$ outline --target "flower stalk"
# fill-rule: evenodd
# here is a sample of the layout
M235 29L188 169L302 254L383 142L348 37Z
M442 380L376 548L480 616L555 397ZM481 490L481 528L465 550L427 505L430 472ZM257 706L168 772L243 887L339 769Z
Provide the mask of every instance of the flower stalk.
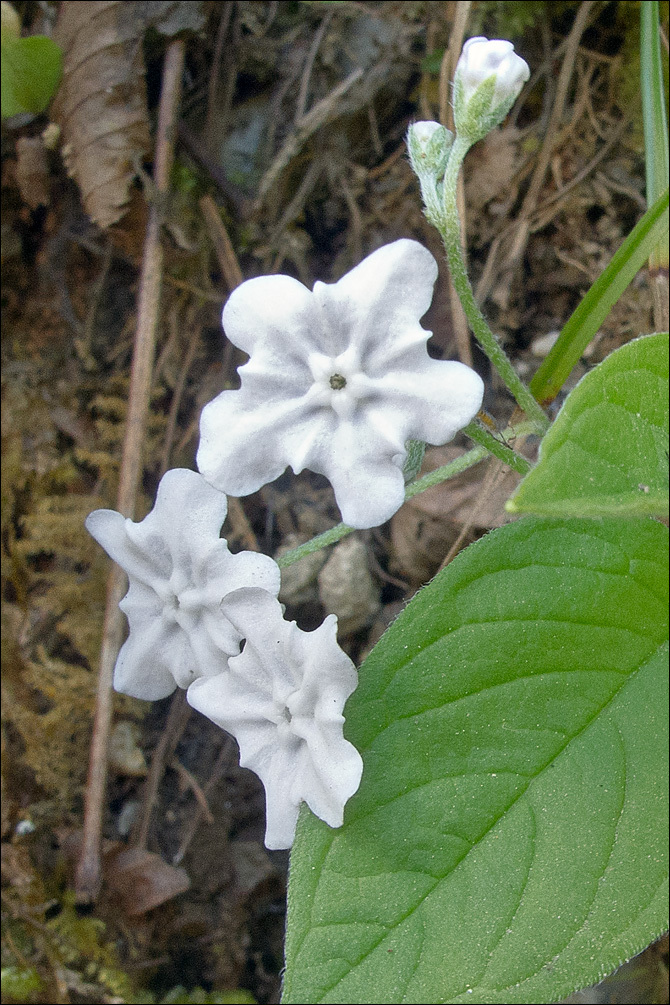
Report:
M471 430L476 424L472 423L463 431L474 439L478 438L480 445L407 485L405 491L405 501L445 481L457 476L493 454L504 463L524 475L531 467L531 463L477 424L474 437ZM303 558L335 543L352 533L356 528L341 523L278 557L276 561L281 569L294 564ZM538 434L542 431L534 421L525 421L503 431L501 435L505 440L530 435Z
M430 218L439 231L444 244L452 280L472 330L481 347L522 410L545 430L549 427L549 421L540 405L516 372L506 353L489 327L475 300L462 253L460 233L460 224L457 205L457 179L464 157L471 145L469 140L457 135L452 147L443 181L442 212L437 223L433 213Z

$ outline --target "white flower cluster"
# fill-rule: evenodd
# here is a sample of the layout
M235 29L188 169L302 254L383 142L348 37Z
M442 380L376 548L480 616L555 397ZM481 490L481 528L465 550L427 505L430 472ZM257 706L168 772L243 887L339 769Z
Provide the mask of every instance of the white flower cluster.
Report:
M357 675L353 663L337 645L333 615L316 632L306 633L285 621L277 598L280 582L279 568L270 557L246 551L233 556L219 533L227 512L227 498L193 471L178 468L167 472L159 484L155 508L138 524L111 510L95 510L86 520L87 529L129 576L129 589L121 604L131 628L115 665L114 688L148 701L168 696L178 685L187 689L188 703L237 737L243 765L256 771L266 787L267 820L265 841L268 848L288 848L292 843L301 800L332 826L341 826L345 803L359 786L362 770L361 756L342 734L344 703L356 687Z
M483 384L476 372L457 362L431 360L425 347L430 334L419 324L431 301L438 266L429 251L414 241L402 239L378 249L335 284L316 283L312 292L290 276L266 276L244 282L231 295L222 314L227 338L251 357L240 369L241 388L223 392L203 409L197 473L182 468L167 472L160 483L153 511L138 524L111 510L97 510L85 521L89 531L129 576L129 589L121 604L129 623L129 635L119 654L114 679L116 689L149 700L165 697L177 686L187 688L188 702L238 739L241 763L258 773L266 789L268 848L291 847L301 800L333 828L342 825L345 804L360 786L362 758L343 735L343 706L358 682L354 664L336 643L336 618L331 614L316 632L306 633L285 620L278 599L280 569L270 557L254 553L231 554L219 534L228 509L226 495L246 495L275 479L290 465L296 474L306 467L329 478L344 521L355 529L383 524L402 504L417 443L444 444L473 419L482 404ZM417 125L411 155L443 172L451 141L443 127ZM490 62L480 56L476 39L466 44L463 57L489 88ZM497 86L492 101L503 104Z

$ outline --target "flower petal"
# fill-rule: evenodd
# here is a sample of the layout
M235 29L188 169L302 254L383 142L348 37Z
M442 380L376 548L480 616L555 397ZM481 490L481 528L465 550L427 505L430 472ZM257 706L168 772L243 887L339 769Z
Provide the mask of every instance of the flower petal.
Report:
M194 666L194 659L186 638L176 625L172 628L167 627L159 617L153 617L146 620L136 621L119 653L114 670L114 688L123 693L146 700L156 700L166 697L174 691L178 683L177 677L190 683ZM180 669L176 675L175 668Z
M313 330L318 319L311 292L304 285L294 278L282 275L273 275L254 278L241 283L231 294L223 309L222 322L225 333L231 342L249 354L253 354L262 348L269 354L270 361L283 368L288 361L290 365L304 365L305 337Z
M424 344L430 333L420 328L418 321L428 309L432 300L434 284L438 274L437 263L432 255L424 246L413 240L401 239L376 250L334 284L315 283L314 294L322 315L324 329L329 332L331 345L330 355L340 355L352 342L359 348L362 359L378 347L388 346L400 338L415 337L421 331Z
M203 408L200 423L200 442L197 454L197 464L203 476L212 484L231 495L247 495L279 477L290 464L299 472L305 464L301 462L305 443L324 442L335 422L332 412L324 410L315 415L312 404L305 397L274 403L260 402L252 388L244 385L239 391L223 393Z

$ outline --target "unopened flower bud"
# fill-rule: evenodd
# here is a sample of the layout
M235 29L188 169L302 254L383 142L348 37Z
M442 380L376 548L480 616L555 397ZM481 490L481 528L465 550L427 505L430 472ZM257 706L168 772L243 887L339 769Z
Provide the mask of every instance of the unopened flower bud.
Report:
M407 138L408 151L413 169L418 176L429 174L439 181L444 175L450 150L453 142L453 134L439 123L432 121L420 121L410 125Z
M466 41L457 65L454 80L454 117L457 133L473 143L482 138L492 129L503 121L530 75L528 64L515 53L513 44L506 40L491 40L481 37L475 37Z

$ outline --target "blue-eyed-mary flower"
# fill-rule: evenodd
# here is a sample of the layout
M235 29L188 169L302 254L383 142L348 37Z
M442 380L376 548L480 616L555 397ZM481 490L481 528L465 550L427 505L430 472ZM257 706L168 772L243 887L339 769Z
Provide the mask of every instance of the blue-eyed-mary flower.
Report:
M514 45L508 40L490 40L483 37L474 37L465 42L455 70L453 99L455 128L458 136L468 140L472 144L485 136L492 129L503 121L530 75L528 64L514 52Z
M280 585L279 568L270 557L250 552L231 554L219 533L227 512L227 497L207 483L198 473L184 469L169 470L160 481L154 508L142 521L136 523L113 510L94 510L86 520L86 528L128 576L130 588L120 604L128 619L130 633L119 653L114 672L114 688L135 697L154 700L170 695L177 685L185 688L198 677L226 671L227 657L239 653L241 634L222 612L220 603L226 594L242 587L258 587L276 596Z
M332 827L342 826L345 803L359 787L363 765L359 753L343 736L343 706L357 684L357 673L352 662L336 643L336 617L330 614L316 631L302 632L295 623L283 620L281 605L265 590L242 589L225 597L221 610L246 640L242 653L229 659L227 673L195 680L187 690L188 703L235 737L240 748L240 764L258 774L266 791L266 846L273 850L292 846L301 801L305 801L314 813Z
M223 325L229 340L251 356L240 369L241 389L223 392L203 409L197 464L204 477L220 490L234 496L250 494L279 476L289 464L297 474L304 468L323 474L331 481L343 521L356 529L380 525L394 514L404 500L403 468L410 439L437 445L446 443L475 416L482 402L483 384L477 373L459 362L431 360L425 346L430 333L419 324L431 301L438 268L433 256L418 242L402 239L378 249L333 285L317 282L312 292L292 277L277 275L249 279L234 290L223 310Z

